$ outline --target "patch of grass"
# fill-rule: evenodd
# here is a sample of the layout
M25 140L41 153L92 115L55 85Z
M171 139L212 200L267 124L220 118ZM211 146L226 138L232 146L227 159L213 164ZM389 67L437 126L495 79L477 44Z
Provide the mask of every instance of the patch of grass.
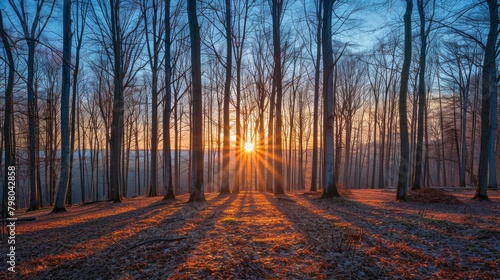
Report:
M335 224L332 230L330 239L332 248L334 252L343 253L347 254L352 253L352 257L353 259L356 253L353 247L358 243L363 240L364 233L364 229L360 228L356 228L346 223L339 223Z

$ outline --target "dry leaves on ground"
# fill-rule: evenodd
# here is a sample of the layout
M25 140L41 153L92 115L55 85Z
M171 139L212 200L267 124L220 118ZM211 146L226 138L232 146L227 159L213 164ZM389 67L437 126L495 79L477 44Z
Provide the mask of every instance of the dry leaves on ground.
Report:
M207 203L183 203L188 197L182 194L177 200L162 202L159 197L129 199L118 205L106 202L70 207L67 213L49 214L49 209L17 216L36 216L36 221L18 223L16 239L17 275L22 279L229 279L432 279L499 279L500 253L500 197L497 191L490 191L491 202L471 201L472 191L454 190L454 194L441 190L429 190L410 195L412 202L394 202L394 190L353 190L344 198L321 200L313 193L292 193L280 196L256 192L246 192L230 195L207 194ZM12 276L5 271L0 272L0 278ZM431 203L436 196L440 197L440 203Z

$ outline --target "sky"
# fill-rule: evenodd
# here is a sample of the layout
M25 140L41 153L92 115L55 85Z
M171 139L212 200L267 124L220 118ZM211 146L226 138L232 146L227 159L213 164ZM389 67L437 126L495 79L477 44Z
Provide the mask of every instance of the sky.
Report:
M343 41L347 41L356 42L355 50L364 50L368 49L376 42L376 38L382 36L387 31L385 27L390 19L391 13L394 13L398 7L390 8L391 11L387 12L387 8L384 10L378 0L371 0L369 1L346 1L347 4L340 6L336 12L341 13L346 9L357 9L358 11L352 15L352 19L356 19L355 27L351 28L345 28L338 36ZM44 36L50 38L49 43L52 47L58 48L62 48L62 1L57 1L55 9L49 22L44 32ZM302 0L290 1L291 4L285 12L283 26L288 25L304 16ZM12 26L11 21L17 26L18 20L6 0L0 1L0 9L4 9L5 23L6 27ZM27 1L27 6L37 1ZM29 7L27 11L34 11L34 7ZM402 16L403 9L401 7L401 15ZM396 3L395 6L400 6Z

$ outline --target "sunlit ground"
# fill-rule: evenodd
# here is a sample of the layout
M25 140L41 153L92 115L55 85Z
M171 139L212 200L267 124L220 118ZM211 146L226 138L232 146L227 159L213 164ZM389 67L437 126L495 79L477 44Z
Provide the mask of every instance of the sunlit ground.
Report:
M16 268L21 279L189 279L226 279L230 278L245 279L371 279L386 278L493 279L498 278L500 203L498 192L490 191L491 203L470 201L472 192L458 192L459 204L398 203L393 201L394 190L356 190L340 199L318 200L316 194L293 193L280 196L257 192L242 192L236 195L207 194L207 202L187 204L187 195L180 195L176 201L162 202L161 197L128 199L121 205L105 202L67 208L69 212L56 215L50 214L48 209L33 213L19 213L17 217L34 216L36 221L18 223L16 241L17 259ZM168 242L173 237L184 237L180 240ZM10 276L2 270L0 278ZM144 241L144 245L132 247Z

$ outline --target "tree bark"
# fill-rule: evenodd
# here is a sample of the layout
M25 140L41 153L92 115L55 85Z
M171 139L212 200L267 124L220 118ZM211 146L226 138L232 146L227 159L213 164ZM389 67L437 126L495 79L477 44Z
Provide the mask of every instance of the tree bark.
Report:
M266 183L266 192L272 192L274 188L274 182L273 177L275 173L274 146L274 124L275 98L276 94L275 85L275 79L273 78L272 82L272 86L269 104L268 132L267 142L266 157L267 166Z
M324 69L323 74L323 96L324 100L323 125L323 171L324 181L323 179L324 189L321 198L339 197L340 195L337 190L335 182L334 165L335 161L334 154L334 133L333 94L333 72L334 68L332 40L332 22L333 4L336 0L324 0L324 6L322 35L323 57L323 65Z
M487 190L488 184L488 171L490 156L494 156L490 151L491 140L490 133L496 129L490 126L496 123L490 119L498 116L492 116L491 111L492 96L496 98L497 75L496 77L496 46L499 32L498 29L498 1L494 0L487 0L489 11L489 31L485 48L484 59L482 73L482 88L481 129L480 152L478 171L478 183L474 199L483 200L488 200ZM496 167L492 166L490 167L493 169Z
M66 212L65 201L69 183L69 174L70 164L69 159L71 151L70 148L70 135L69 112L70 91L71 85L71 46L72 41L71 18L71 0L65 0L63 6L63 44L62 79L61 108L60 119L61 117L61 169L59 183L53 213L62 212Z
M35 45L35 41L31 40L28 43L28 75L27 79L28 89L28 126L29 156L28 155L29 173L30 201L28 211L38 210L41 208L38 201L40 194L38 191L37 176L38 178L37 169L38 156L37 154L39 141L36 132L37 123L36 96L34 90L34 67Z
M15 67L11 46L3 24L3 11L0 9L0 35L7 59L8 68L9 68L7 80L7 84L5 88L5 111L3 129L3 139L5 147L5 152L4 157L5 159L4 172L3 176L4 180L2 197L1 216L4 217L7 215L8 206L9 176L9 171L15 171L15 147L12 142L13 130L11 126L13 117L13 95Z
M409 150L408 125L407 114L407 104L408 84L412 50L411 39L411 15L413 7L413 0L406 0L406 10L404 16L405 35L404 44L404 58L401 76L401 81L399 99L400 144L400 149L401 151L398 176L398 180L396 196L396 200L406 200L408 180Z
M112 28L111 32L112 40L112 48L114 59L113 71L114 77L114 91L113 98L112 119L110 145L110 186L114 202L117 203L122 201L121 191L123 183L122 181L120 164L121 164L123 138L124 134L124 100L122 82L122 76L123 72L121 63L122 53L122 48L120 25L119 17L120 13L119 9L120 5L120 0L110 0L110 17Z
M230 94L232 63L232 44L231 40L232 36L231 21L231 0L225 0L225 19L226 41L226 67L224 91L223 106L223 155L222 172L221 193L229 193L229 172L230 150L230 123L229 116L230 98Z
M174 199L175 197L173 186L172 161L170 138L170 127L171 105L171 81L172 71L170 62L171 58L171 45L170 14L170 0L165 0L165 40L165 83L166 89L164 102L165 102L163 113L163 133L164 137L163 142L164 166L165 172L165 178L166 180L164 200L169 199Z
M158 29L158 17L159 3L155 0L150 1L150 7L144 2L142 6L143 12L143 18L144 22L146 43L152 77L151 82L152 105L151 136L151 156L149 172L150 172L150 184L148 196L157 196L158 194L158 147L158 94L159 56L161 35ZM151 6L152 14L152 16L146 13ZM149 25L149 17L151 17L151 28ZM170 26L166 26L168 31ZM168 60L166 63L170 63Z
M319 106L320 84L320 74L321 52L321 39L322 19L321 15L322 1L318 2L317 18L318 22L316 38L316 62L315 66L314 87L314 96L313 119L313 138L312 157L311 178L311 182L310 191L317 191L318 179L318 145L319 123Z
M70 203L69 199L71 195L72 186L74 155L76 138L75 140L75 131L80 129L80 126L76 126L77 110L77 106L79 103L77 102L78 82L80 66L80 55L83 38L83 35L86 24L86 17L89 5L87 2L80 3L76 1L77 16L76 14L76 18L79 14L81 18L81 22L76 19L75 29L77 29L80 23L80 29L76 35L77 38L75 54L75 61L73 71L73 83L72 94L71 117L70 146L71 144L70 151L71 151L70 156L69 177L68 194L68 204ZM82 203L86 203L86 186L82 179L80 183L81 191ZM79 149L80 155L81 153L81 149ZM79 168L82 168L81 164Z
M280 27L282 7L282 1L277 0L273 0L272 5L273 35L273 46L274 68L274 75L276 90L276 123L274 136L275 138L274 144L275 168L274 178L275 190L275 194L284 194L283 158L282 135L282 101L283 95L281 61L281 50Z
M423 156L423 143L424 121L424 114L426 103L425 80L426 60L427 38L428 35L426 31L425 24L425 16L424 5L423 0L417 0L417 4L420 21L420 36L421 47L420 52L419 65L418 98L419 102L418 107L417 135L416 154L415 171L414 182L412 188L412 190L420 189L421 185Z
M189 202L198 201L205 201L203 181L204 151L203 150L203 115L202 92L200 48L200 38L199 27L197 17L196 4L196 0L188 0L187 7L190 34L191 48L191 54L192 96L192 165L192 178Z

